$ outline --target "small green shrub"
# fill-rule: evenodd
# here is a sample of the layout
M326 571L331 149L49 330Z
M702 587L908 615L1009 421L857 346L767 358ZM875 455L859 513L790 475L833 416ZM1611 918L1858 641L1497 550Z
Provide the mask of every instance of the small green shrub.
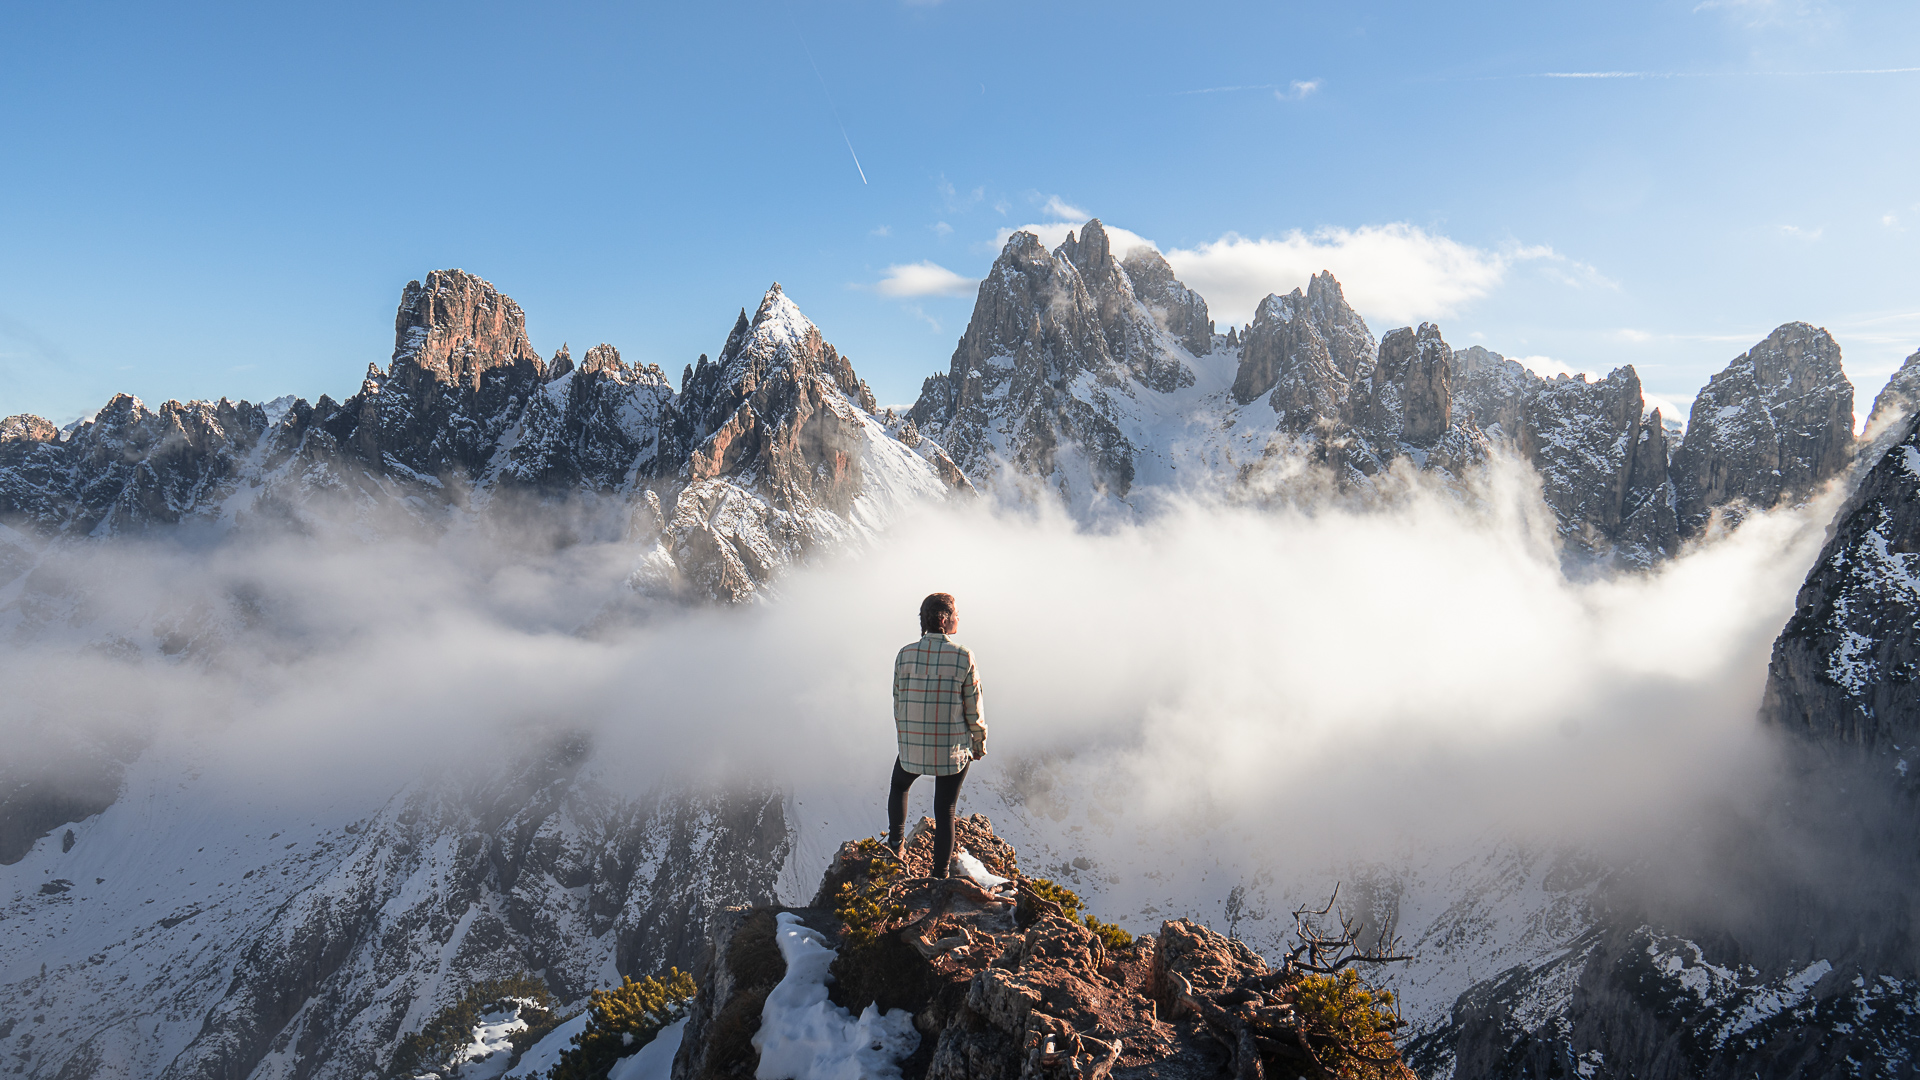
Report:
M520 1018L528 1023L528 1028L510 1037L514 1059L560 1022L547 987L540 979L524 973L510 977L473 984L459 1000L437 1013L420 1032L403 1039L388 1074L392 1078L409 1077L421 1072L441 1070L455 1052L473 1042L474 1030L483 1014L517 1006Z
M627 976L620 987L590 993L587 1028L572 1039L572 1048L565 1051L549 1074L550 1080L603 1080L615 1062L640 1050L656 1036L661 1029L682 1016L696 989L691 975L671 967L665 975L635 980Z
M1071 890L1051 880L1042 878L1028 878L1023 881L1036 895L1060 906L1068 919L1077 920L1084 905L1080 897Z
M1367 986L1353 968L1346 968L1333 975L1305 974L1292 984L1294 1010L1304 1024L1310 1045L1323 1066L1341 1080L1399 1080L1412 1075L1401 1060L1393 1038L1398 1022L1392 1012L1393 992Z
M1104 922L1089 913L1084 918L1084 925L1100 939L1110 953L1130 948L1134 942L1133 936L1122 928L1114 924Z
M905 917L905 906L891 899L890 890L904 872L901 864L882 852L881 842L873 838L860 840L857 846L868 862L864 875L842 885L835 898L835 913L843 925L843 940L852 949L859 950L874 945L891 924Z

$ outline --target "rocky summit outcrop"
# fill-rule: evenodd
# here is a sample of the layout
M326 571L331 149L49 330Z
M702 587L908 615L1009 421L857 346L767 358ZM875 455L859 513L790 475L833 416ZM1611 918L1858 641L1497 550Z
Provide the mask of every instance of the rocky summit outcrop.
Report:
M1369 476L1387 467L1396 458L1406 457L1423 469L1440 469L1457 476L1484 460L1488 448L1483 434L1470 423L1457 422L1453 416L1453 353L1436 325L1428 323L1415 328L1399 328L1381 339L1377 359L1355 387L1347 408L1355 438L1344 459Z
M1074 504L1099 495L1126 496L1136 480L1136 459L1145 440L1137 429L1144 397L1174 393L1194 385L1190 350L1180 342L1192 339L1204 317L1204 302L1176 281L1156 253L1129 256L1149 281L1147 299L1138 296L1128 270L1113 254L1105 230L1096 218L1051 252L1031 233L1014 233L981 284L971 320L956 349L948 372L928 378L909 415L921 433L944 447L965 473L981 481L995 476L1004 462L1016 476L1036 479Z
M1716 512L1732 524L1748 513L1807 497L1846 468L1853 457L1853 387L1842 370L1840 349L1826 330L1797 322L1783 325L1710 379L1694 400L1684 440L1672 457L1681 532L1696 536L1708 528Z
M1139 247L1125 254L1122 264L1135 295L1153 317L1156 323L1174 337L1188 352L1197 357L1209 354L1213 347L1214 325L1203 297L1177 280L1171 267L1159 252L1149 247Z
M691 367L678 394L657 365L629 366L611 344L590 348L577 365L564 345L548 365L531 346L522 309L485 280L463 271L444 269L406 286L396 316L396 343L387 367L371 366L359 392L348 400L166 403L155 411L122 394L93 417L61 431L36 416L12 417L0 429L0 524L31 541L0 537L0 571L31 569L35 544L197 522L215 531L291 525L305 531L346 520L363 533L394 517L432 528L469 515L518 514L530 499L547 507L569 543L586 535L635 544L635 585L647 591L737 602L818 545L869 535L908 502L970 488L938 443L895 439L863 381L775 284L750 323L743 313L718 361Z
M1339 417L1356 384L1365 378L1374 365L1376 345L1372 334L1346 301L1340 286L1331 273L1314 274L1305 291L1269 295L1258 307L1253 320L1237 340L1240 359L1232 389L1234 399L1244 405L1264 395L1288 432L1306 432L1323 419Z
M424 282L410 282L403 292L396 318L396 344L386 370L372 365L360 391L329 428L363 462L376 467L389 461L423 477L473 479L483 472L500 439L544 381L546 365L527 340L524 311L486 281L460 270L432 271Z
M1667 435L1659 409L1646 412L1640 382L1630 364L1593 383L1583 375L1543 380L1522 401L1520 448L1541 476L1542 494L1558 519L1564 549L1589 563L1643 569L1678 553L1676 494L1670 479Z
M1393 1046L1391 1016L1351 996L1317 997L1339 981L1302 973L1289 962L1275 969L1245 944L1184 919L1164 921L1157 934L1133 938L1077 916L1078 898L1046 881L1022 877L1012 848L993 834L991 823L979 814L957 823L957 849L977 857L983 874L928 879L932 822L923 820L900 859L870 840L841 846L810 908L737 908L718 915L695 980L700 984L674 1064L673 1080L716 1080L764 1075L761 1062L784 1051L761 1025L787 968L773 942L781 919L791 919L838 948L827 993L845 1015L905 1011L919 1046L896 1063L903 1080L1085 1080L1167 1078L1409 1077ZM1358 1048L1375 1060L1362 1063L1353 1054Z

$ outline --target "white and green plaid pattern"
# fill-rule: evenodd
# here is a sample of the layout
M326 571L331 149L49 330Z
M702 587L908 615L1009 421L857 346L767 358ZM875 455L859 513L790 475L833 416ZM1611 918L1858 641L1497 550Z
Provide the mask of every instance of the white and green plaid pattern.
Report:
M929 633L899 650L895 665L893 698L900 762L905 771L923 775L943 776L958 773L971 762L973 749L984 751L987 729L978 671L970 650L937 633Z

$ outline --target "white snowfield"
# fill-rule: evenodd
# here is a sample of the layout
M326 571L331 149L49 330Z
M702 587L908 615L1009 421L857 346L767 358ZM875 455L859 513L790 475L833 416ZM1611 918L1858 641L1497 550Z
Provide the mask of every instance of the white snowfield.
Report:
M766 999L760 1028L751 1041L760 1054L755 1080L899 1080L899 1062L917 1049L921 1040L909 1012L898 1008L883 1015L870 1003L857 1019L828 999L829 968L836 955L820 934L803 925L797 915L785 911L777 915L776 943L786 964L785 974Z

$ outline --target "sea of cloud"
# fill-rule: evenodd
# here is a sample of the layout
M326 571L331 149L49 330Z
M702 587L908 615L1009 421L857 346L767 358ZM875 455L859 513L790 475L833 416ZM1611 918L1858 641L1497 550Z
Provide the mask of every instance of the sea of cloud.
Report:
M919 597L937 589L960 597L960 636L981 661L993 735L978 785L1043 760L1086 793L1124 789L1131 812L1165 826L1261 835L1254 822L1297 822L1292 850L1259 852L1267 860L1448 843L1496 829L1542 841L1635 845L1670 834L1674 819L1751 791L1773 764L1755 717L1771 641L1785 622L1832 503L1765 515L1652 573L1577 584L1562 574L1519 477L1476 494L1417 486L1387 508L1302 510L1186 500L1146 518L1088 529L1058 514L978 503L924 508L861 549L828 553L783 577L759 602L733 609L637 600L626 584L636 553L622 542L553 544L547 531L468 526L438 532L325 530L191 542L178 537L69 547L1 592L0 727L15 769L56 765L81 750L177 740L205 748L205 778L273 776L288 800L308 789L390 791L446 764L507 758L561 735L590 735L601 772L637 794L660 783L768 781L814 791L884 772L892 754L889 684L892 653L915 634Z

